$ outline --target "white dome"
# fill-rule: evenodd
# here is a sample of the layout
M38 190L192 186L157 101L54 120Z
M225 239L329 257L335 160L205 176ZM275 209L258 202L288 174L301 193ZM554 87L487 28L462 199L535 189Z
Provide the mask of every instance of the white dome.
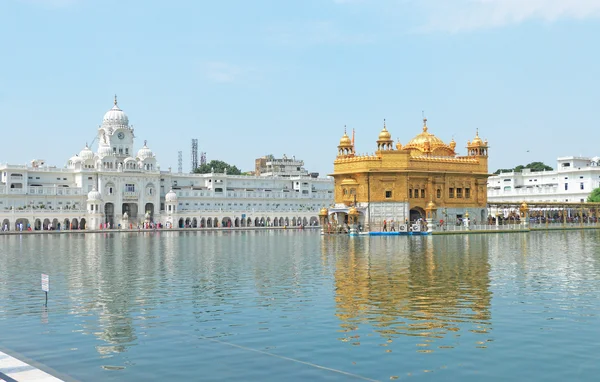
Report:
M95 187L88 193L88 201L99 201L102 199L101 194L101 193L97 191Z
M165 199L168 202L173 202L177 201L177 195L172 189L166 194Z
M77 156L75 156L70 159L73 164L77 163L81 163L82 162L82 158L76 155Z
M103 145L99 147L98 151L98 155L101 157L111 156L113 155L113 151L110 146L107 146Z
M93 160L94 158L94 154L87 144L86 144L85 148L80 151L79 156L83 161L88 160Z
M132 161L136 162L134 161L136 161L135 158L131 157L127 157L126 159L125 157L124 163Z
M125 126L127 127L129 123L128 116L118 107L116 95L115 97L114 104L113 108L106 112L103 118L102 126L111 126L116 127Z
M137 156L138 159L143 161L144 160L148 158L152 158L154 156L152 150L147 147L146 142L145 140L144 142L144 146L138 151Z

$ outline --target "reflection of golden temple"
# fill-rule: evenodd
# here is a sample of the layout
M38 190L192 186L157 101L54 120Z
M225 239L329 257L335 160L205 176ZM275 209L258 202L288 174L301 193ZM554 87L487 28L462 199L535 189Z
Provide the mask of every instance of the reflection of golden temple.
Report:
M394 242L393 258L389 256L390 248L385 247L368 251L351 241L347 254L337 256L335 276L337 316L342 322L341 326L347 331L355 329L367 323L387 339L400 335L442 338L448 333L467 329L478 332L486 332L489 327L491 298L487 243L485 239L474 237L469 238L471 242L468 251L462 251L458 240L446 237L434 240L430 237L418 242L413 240L404 242L397 248L398 242Z
M423 131L403 146L399 141L395 145L385 123L376 141L376 150L374 154L356 155L354 141L344 132L338 146L338 154L334 162L335 206L329 209L329 215L338 223L346 223L350 206L356 207L359 213L359 223L373 231L381 227L384 220L394 220L400 223L425 217L428 203L438 207L438 211L443 209L443 219L452 221L463 216L468 210L477 219L484 220L487 216L488 143L480 138L477 131L475 138L467 143L467 156L459 156L455 150L456 146L454 139L448 144L430 132L427 123L427 119L423 119ZM436 209L430 209L432 218L436 217Z

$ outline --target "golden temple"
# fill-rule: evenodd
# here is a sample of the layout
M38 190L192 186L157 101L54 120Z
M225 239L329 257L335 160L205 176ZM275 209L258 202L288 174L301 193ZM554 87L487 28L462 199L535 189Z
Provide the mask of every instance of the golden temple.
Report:
M466 142L467 155L461 156L455 151L456 143L453 138L448 145L430 132L424 117L422 132L403 146L399 141L395 144L385 122L376 142L376 151L372 154L360 155L355 152L354 135L352 140L345 131L338 145L338 154L334 162L333 176L335 183L334 199L336 204L328 211L330 218L340 223L347 222L347 217L350 207L357 208L359 215L358 222L368 229L376 230L392 220L400 224L428 217L426 211L437 211L437 218L452 223L466 216L482 221L487 218L488 141L480 138L477 130L474 140Z

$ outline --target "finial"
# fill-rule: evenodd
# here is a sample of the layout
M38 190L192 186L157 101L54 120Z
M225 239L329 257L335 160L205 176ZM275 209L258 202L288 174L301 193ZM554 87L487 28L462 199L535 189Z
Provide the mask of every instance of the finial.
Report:
M115 93L114 100L114 105L117 106L117 96Z
M144 146L148 145L147 144L147 140L144 140Z
M88 148L88 144L86 140L85 148Z
M344 125L344 133L346 136L347 132L346 127L348 126Z
M478 138L478 128L476 128L476 135Z
M425 133L428 129L427 124L427 119L424 115L423 118L423 130Z

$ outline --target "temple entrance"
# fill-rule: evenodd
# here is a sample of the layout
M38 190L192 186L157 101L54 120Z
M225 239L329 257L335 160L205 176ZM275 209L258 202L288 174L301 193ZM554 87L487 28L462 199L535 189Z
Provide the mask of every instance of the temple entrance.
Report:
M144 213L150 213L150 219L151 223L153 221L154 213L154 204L152 203L146 203L144 211L146 212Z
M122 208L122 212L124 215L126 212L130 220L131 219L137 220L138 214L138 207L137 203L123 203Z
M410 210L410 222L413 222L419 219L425 219L425 212L422 208L418 207L416 207Z
M114 204L112 203L106 203L105 206L105 223L109 223L111 228L114 227Z

